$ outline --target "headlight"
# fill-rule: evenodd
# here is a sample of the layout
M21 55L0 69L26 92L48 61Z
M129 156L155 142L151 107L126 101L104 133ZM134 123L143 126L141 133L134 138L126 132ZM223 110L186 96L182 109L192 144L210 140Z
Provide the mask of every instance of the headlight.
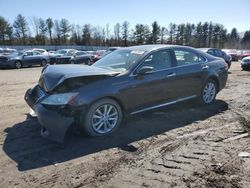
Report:
M55 94L51 95L41 102L42 104L47 105L64 105L71 104L75 98L79 93L64 93L60 94Z

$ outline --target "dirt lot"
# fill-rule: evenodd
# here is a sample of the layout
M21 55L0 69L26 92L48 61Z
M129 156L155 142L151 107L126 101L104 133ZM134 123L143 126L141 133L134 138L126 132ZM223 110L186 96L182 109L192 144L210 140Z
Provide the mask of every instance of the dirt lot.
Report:
M230 72L227 87L218 94L215 104L205 107L200 107L189 102L180 104L167 108L138 115L128 119L116 133L108 137L92 138L69 130L65 143L61 145L44 139L40 136L40 128L36 118L32 118L28 115L29 109L22 98L27 88L32 87L37 81L42 68L27 68L19 70L0 70L0 142L1 146L0 155L0 187L138 187L250 187L250 157L239 157L240 152L250 152L250 105L250 72L241 71L239 62L233 62Z

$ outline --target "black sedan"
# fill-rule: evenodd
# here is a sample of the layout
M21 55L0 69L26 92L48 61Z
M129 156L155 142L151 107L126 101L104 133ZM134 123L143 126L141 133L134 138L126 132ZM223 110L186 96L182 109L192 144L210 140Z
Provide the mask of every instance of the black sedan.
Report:
M202 104L207 105L213 103L218 92L225 87L227 79L227 65L224 60L215 57L190 47L162 45L144 45L118 49L114 52L107 55L91 66L79 65L49 65L43 69L38 85L31 89L27 90L25 97L26 102L36 113L42 128L41 132L42 136L59 142L63 141L66 131L72 124L76 124L83 128L86 133L92 136L100 136L109 134L118 128L125 116L136 114L157 108L167 106L179 102L191 99L196 99Z
M242 70L250 70L250 57L246 57L242 59L241 62L241 66Z
M50 64L54 64L56 63L56 59L59 57L69 54L72 54L77 50L73 49L60 49L54 52L54 53L49 55L49 60Z
M13 53L9 55L4 56L0 56L0 67L3 68L14 68L19 69L23 67L29 67L35 65L45 66L49 61L47 56L35 51L27 51L25 52L19 52Z
M83 51L71 51L59 57L56 57L56 61L55 59L56 64L83 64L90 65L92 61L93 57L93 55Z
M231 64L232 58L231 56L227 54L223 51L219 49L215 48L201 48L198 50L200 50L216 57L219 57L224 59L228 65L228 68L230 68Z

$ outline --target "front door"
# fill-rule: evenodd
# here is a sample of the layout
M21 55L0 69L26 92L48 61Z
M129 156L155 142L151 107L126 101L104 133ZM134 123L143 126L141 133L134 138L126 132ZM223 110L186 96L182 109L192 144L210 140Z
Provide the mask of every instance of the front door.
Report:
M167 101L171 101L175 96L175 91L173 91L173 86L175 85L175 81L174 81L176 73L176 69L173 65L172 54L173 52L170 50L160 50L149 55L139 66L135 71L129 78L128 82L126 89L122 92L124 96L124 100L129 104L129 108L134 111L138 110L163 103ZM153 68L152 72L150 72L144 75L140 75L135 72L146 66L148 66Z

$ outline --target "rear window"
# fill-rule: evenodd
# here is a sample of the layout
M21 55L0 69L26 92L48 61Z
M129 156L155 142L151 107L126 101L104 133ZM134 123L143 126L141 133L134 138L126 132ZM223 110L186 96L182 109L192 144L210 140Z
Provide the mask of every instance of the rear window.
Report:
M174 50L177 63L178 66L192 64L201 62L205 62L206 60L206 58L205 58L200 55L190 51L186 50Z

